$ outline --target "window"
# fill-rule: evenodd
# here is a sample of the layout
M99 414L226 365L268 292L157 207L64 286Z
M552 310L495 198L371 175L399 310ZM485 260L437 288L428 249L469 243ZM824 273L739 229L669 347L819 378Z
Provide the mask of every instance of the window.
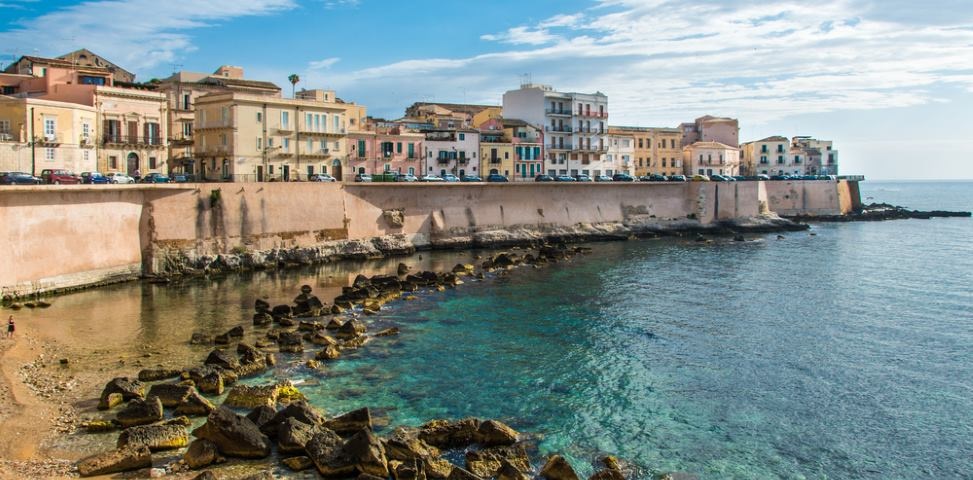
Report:
M187 139L192 137L193 129L193 123L191 122L187 122L183 123L183 134L184 138L188 138Z
M47 140L54 140L56 137L56 119L50 118L44 118L44 135Z
M82 153L82 159L84 162L88 162L89 160L89 150L83 150Z
M409 143L408 146L408 158L413 159L411 158L415 158L415 146L413 143Z
M10 133L10 121L8 120L0 120L0 133Z
M258 151L262 149L262 138L258 137L256 139L256 148Z
M335 133L341 133L340 130L340 117L337 115L333 115L333 128Z
M305 130L309 132L312 128L313 124L313 115L310 113L306 113L305 120Z
M118 161L117 156L109 156L108 159L109 168L113 170L117 170L118 166Z
M396 145L396 152L397 154L401 154L403 149L403 145L402 142L397 142Z
M190 108L190 99L191 97L189 93L187 93L183 95L183 99L182 108L184 110L189 110Z
M766 164L768 163L768 159L766 155L764 155L760 157L760 163L762 164Z
M157 167L157 158L155 157L149 157L149 169L156 169Z
M228 145L227 144L227 135L225 134L220 134L220 144L224 146Z
M783 152L784 150L783 145L779 144L777 146L777 152Z
M86 123L82 123L82 138L86 140L90 140L90 124Z
M46 148L45 151L45 159L48 161L54 161L55 159L55 149L53 148Z
M289 152L290 140L290 139L286 137L282 139L282 151L285 152Z
M287 111L282 111L281 114L281 129L288 129L289 123L289 112Z
M337 152L341 150L340 146L340 142L336 141L333 146L334 150Z
M321 131L321 115L314 115L314 130L317 131Z
M269 148L273 148L274 146L274 140L272 137L267 139L267 147ZM205 136L204 139L205 141Z
M256 122L258 123L262 123L262 112L256 112Z
M464 141L465 139L465 134L460 132L458 137L460 141Z
M221 107L221 121L225 126L228 122L229 118L229 107L223 106L225 107Z
M784 162L784 158L781 154L779 157L778 155L778 159L777 163L779 164L783 164Z

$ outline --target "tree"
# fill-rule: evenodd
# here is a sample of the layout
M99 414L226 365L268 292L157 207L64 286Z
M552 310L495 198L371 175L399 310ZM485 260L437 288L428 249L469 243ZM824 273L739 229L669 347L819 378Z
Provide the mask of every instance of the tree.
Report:
M294 97L295 96L296 84L300 82L300 78L299 75L295 74L291 74L288 78L288 79L292 85L292 97Z

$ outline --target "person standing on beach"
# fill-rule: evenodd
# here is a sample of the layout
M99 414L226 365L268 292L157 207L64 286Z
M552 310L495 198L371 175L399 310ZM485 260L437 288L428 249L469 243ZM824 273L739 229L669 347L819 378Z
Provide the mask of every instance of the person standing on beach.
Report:
M8 319L7 330L7 338L11 338L14 336L15 328L15 324L14 320L13 315L10 315Z

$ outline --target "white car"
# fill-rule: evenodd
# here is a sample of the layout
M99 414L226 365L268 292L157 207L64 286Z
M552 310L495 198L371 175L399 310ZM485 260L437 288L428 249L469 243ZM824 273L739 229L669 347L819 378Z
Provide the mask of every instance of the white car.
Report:
M443 178L433 175L428 175L421 177L419 181L422 182L443 182L444 180Z
M117 172L107 174L110 184L132 184L136 183L134 178L124 173Z
M327 174L318 174L310 176L308 181L315 182L336 182L335 178Z

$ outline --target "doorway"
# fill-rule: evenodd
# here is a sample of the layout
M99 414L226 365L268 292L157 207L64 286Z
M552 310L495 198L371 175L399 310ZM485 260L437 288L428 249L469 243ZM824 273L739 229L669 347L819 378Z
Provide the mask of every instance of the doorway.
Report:
M334 160L332 164L332 176L338 180L336 181L343 181L342 174L342 166L340 160Z
M134 177L137 176L137 172L139 172L139 158L136 153L132 152L127 157L127 174Z

